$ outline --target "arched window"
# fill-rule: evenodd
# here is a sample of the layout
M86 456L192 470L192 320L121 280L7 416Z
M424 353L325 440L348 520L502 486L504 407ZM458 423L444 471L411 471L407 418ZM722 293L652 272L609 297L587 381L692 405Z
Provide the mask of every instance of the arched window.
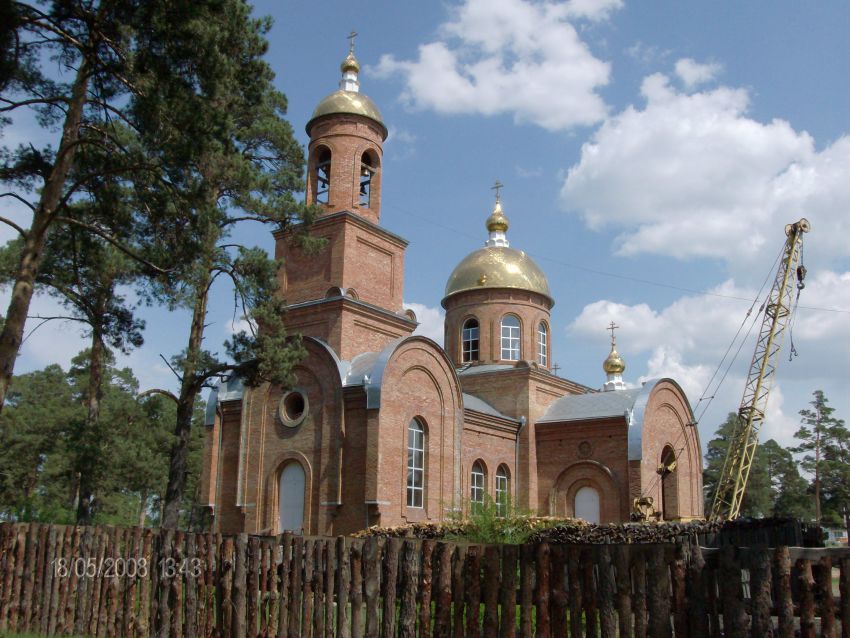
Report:
M322 203L327 204L329 200L331 173L331 152L327 147L322 147L318 150L315 171L316 178L315 203Z
M504 465L500 465L495 476L495 493L496 497L495 502L497 516L503 517L507 515L510 499L510 480L508 468Z
M479 338L480 332L478 319L474 318L470 318L464 322L462 330L462 362L473 362L479 360L479 346L480 342Z
M668 445L662 450L661 462L658 468L658 472L661 477L661 504L662 518L667 521L679 518L678 495L678 481L677 462L674 449Z
M361 156L360 178L359 205L365 207L371 207L371 193L373 177L377 170L377 159L368 151Z
M301 531L303 527L303 521L305 497L305 475L304 470L300 463L292 461L286 464L280 476L279 489L279 531Z
M407 506L413 508L422 508L424 503L425 469L424 459L425 455L425 432L423 427L417 419L411 419L408 428L408 439L407 486Z
M543 366L548 366L548 330L546 325L544 322L540 322L538 326L537 342L538 356L538 363Z
M598 491L592 487L586 486L581 488L576 492L574 504L574 514L576 518L582 519L588 522L598 524L600 521L600 496Z
M521 353L520 346L520 323L518 318L514 315L506 315L502 318L501 325L501 360L518 361Z
M483 465L480 461L476 461L472 466L470 480L470 500L472 508L477 508L483 506L485 494L486 473Z

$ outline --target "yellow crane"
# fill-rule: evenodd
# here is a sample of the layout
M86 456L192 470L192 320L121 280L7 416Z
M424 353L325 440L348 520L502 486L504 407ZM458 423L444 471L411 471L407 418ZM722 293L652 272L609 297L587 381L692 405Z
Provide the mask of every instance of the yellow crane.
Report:
M733 519L739 516L742 502L759 439L759 432L764 419L769 395L776 372L779 354L786 329L789 324L794 307L794 289L802 290L805 271L801 258L803 235L811 229L807 219L803 218L785 227L786 239L784 249L771 291L764 307L761 327L738 413L738 417L719 479L709 518L710 520Z

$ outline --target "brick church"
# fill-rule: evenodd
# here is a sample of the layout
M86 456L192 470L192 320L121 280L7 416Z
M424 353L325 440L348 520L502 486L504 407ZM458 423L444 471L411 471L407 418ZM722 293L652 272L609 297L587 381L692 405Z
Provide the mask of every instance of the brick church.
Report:
M367 527L442 520L449 512L491 499L500 512L514 505L546 515L578 517L594 522L628 521L635 499L650 496L660 517L669 521L703 515L701 448L690 405L679 385L667 377L629 388L621 377L626 366L617 352L612 328L612 350L603 365L607 380L599 391L553 374L551 313L554 303L545 274L526 253L508 243L509 221L498 199L486 222L486 244L462 258L448 279L442 304L445 309L445 347L413 333L418 324L413 312L402 307L406 240L381 226L382 145L389 133L375 104L359 90L359 66L352 51L342 63L340 88L319 103L305 128L309 136L307 198L325 208L311 231L328 242L319 256L301 253L290 228L276 233L276 256L283 259L279 288L288 305L285 323L290 333L301 333L308 354L295 369L296 384L287 390L267 384L252 389L231 378L211 394L207 409L202 496L217 532L277 533L287 529L325 535L347 534Z

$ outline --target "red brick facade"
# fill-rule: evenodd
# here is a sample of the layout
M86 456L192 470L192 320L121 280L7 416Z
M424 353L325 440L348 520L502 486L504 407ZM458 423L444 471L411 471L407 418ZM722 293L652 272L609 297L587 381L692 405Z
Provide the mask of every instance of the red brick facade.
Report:
M317 255L306 255L297 247L292 229L276 234L276 256L282 259L281 293L288 306L285 319L288 331L303 334L308 356L296 366L294 387L288 390L266 385L242 391L234 380L210 399L202 492L211 510L215 530L277 533L287 523L311 534L346 534L368 526L442 520L451 510L468 507L472 468L477 462L483 470L485 492L495 496L497 471L505 472L511 502L543 514L574 516L578 492L586 486L596 491L600 521L628 520L634 497L650 495L668 519L702 516L701 451L689 404L678 385L669 379L649 384L642 390L599 392L551 374L551 298L532 290L485 287L458 292L446 298L445 349L424 337L412 336L416 317L402 309L405 241L377 225L380 218L382 144L387 130L375 115L327 112L310 121L307 197L313 199L320 189L318 163L330 174L325 210L310 231L327 242ZM502 361L500 320L508 313L520 319L520 361ZM481 353L475 362L462 361L461 329L470 316L479 319ZM361 205L362 163L372 171L368 205ZM538 326L547 326L546 362L538 363ZM284 469L295 476L294 483L281 480Z

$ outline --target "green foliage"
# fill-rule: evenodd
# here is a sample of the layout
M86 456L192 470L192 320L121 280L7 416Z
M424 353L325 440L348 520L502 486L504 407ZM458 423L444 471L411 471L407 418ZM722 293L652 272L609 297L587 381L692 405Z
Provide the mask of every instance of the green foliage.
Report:
M810 502L806 494L806 481L800 475L790 451L783 448L775 441L771 439L759 445L755 454L741 508L742 517L783 517L787 516L807 518L811 515ZM725 422L718 427L714 438L708 444L705 456L706 461L703 478L706 511L710 511L730 442L738 420L738 414L729 413Z
M449 524L453 531L446 534L446 540L460 540L485 544L497 543L512 544L522 544L539 531L553 527L562 521L555 519L541 519L529 511L519 509L508 503L499 506L489 495L485 495L484 503L468 503L465 509L469 513L464 516L463 511L452 510L448 518Z
M79 354L68 372L55 365L15 378L11 387L7 408L0 417L0 519L74 524L79 489L80 459L95 459L88 469L92 476L94 523L135 525L141 522L157 523L166 485L169 453L173 440L174 402L157 395L138 398L138 383L128 368L118 369L108 364L105 373L101 416L95 431L93 455L91 439L81 437L86 416L85 400L89 378L87 367L88 351ZM190 442L188 477L191 497L200 475L204 428L198 427ZM186 524L192 509L191 498L181 504Z

